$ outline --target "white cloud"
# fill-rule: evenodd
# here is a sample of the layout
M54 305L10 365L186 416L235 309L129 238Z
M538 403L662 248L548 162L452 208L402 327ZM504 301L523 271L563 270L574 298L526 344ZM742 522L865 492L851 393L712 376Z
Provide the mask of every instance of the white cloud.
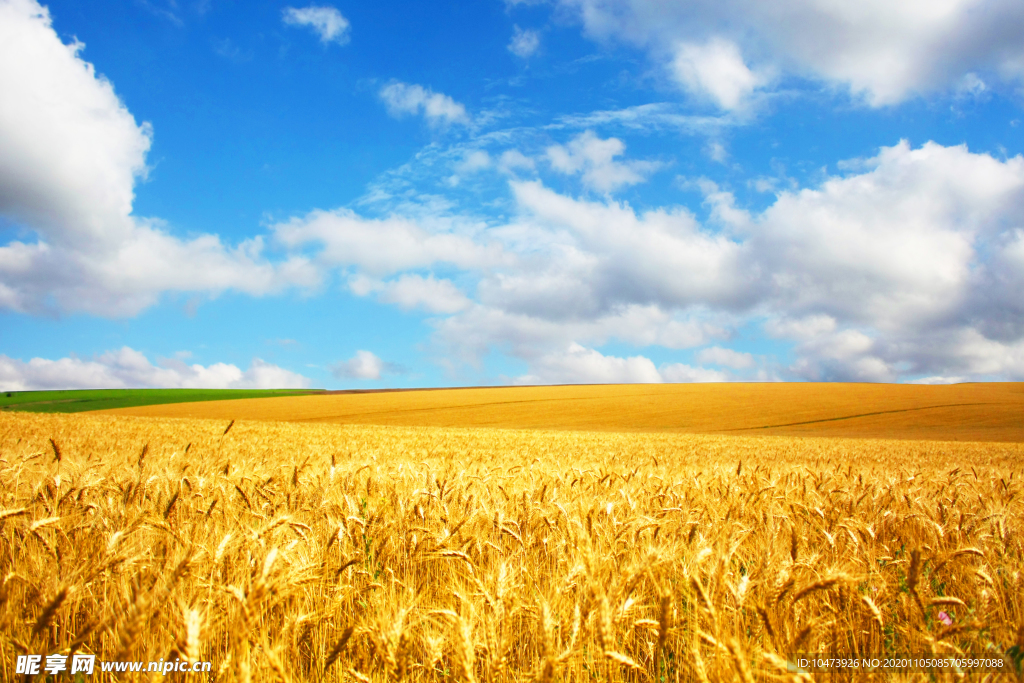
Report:
M428 88L419 85L393 82L382 87L378 94L391 115L397 119L405 115L423 115L431 125L469 124L469 117L464 106L446 95L434 92Z
M336 8L329 6L310 6L303 8L286 7L282 12L283 21L286 25L308 27L315 32L323 43L335 42L340 45L346 44L350 38L349 33L350 23Z
M761 214L751 217L735 210L725 221L758 258L749 264L763 273L762 305L781 317L766 324L768 333L797 341L798 362L791 369L801 378L887 381L922 375L1014 378L1024 375L1020 354L1024 332L1024 307L1016 293L1024 283L1019 217L1024 209L1024 157L1000 161L986 154L972 154L965 146L945 147L930 142L915 150L903 141L872 158L844 165L856 172L827 180L819 188L780 193L775 203Z
M766 321L764 328L769 335L778 338L787 338L799 340L806 340L811 339L834 332L838 326L836 320L832 316L817 314L819 315L810 315L800 319L784 318L777 318Z
M809 339L797 345L798 360L790 369L798 377L805 380L818 381L891 382L897 380L897 371L882 356L882 346L878 340L859 330L847 329Z
M909 381L912 384L925 384L936 385L961 383L967 380L963 377L932 376Z
M443 315L433 320L438 355L474 364L495 349L527 363L535 377L566 377L557 364L583 368L596 357L578 350L564 356L571 344L597 349L610 342L681 349L707 346L729 338L740 326L760 323L769 335L792 344L793 362L784 369L768 358L772 377L893 381L923 377L1024 378L1024 262L1024 156L1004 160L930 142L916 149L903 141L871 157L839 164L843 172L806 189L779 189L771 206L755 213L739 207L732 194L706 181L698 182L711 216L703 223L683 206L637 211L623 201L570 198L535 180L510 179L514 213L507 223L484 226L453 217L365 219L345 211L315 213L274 227L275 235L287 248L308 250L320 266L353 266L371 284L361 294ZM768 377L752 358L723 349L699 351L697 361L747 379ZM551 154L564 170L582 173L593 158L568 146ZM459 282L476 282L475 290L458 292L450 282L422 273L439 267L459 272ZM680 366L677 376L721 379L718 375L694 375Z
M417 274L406 274L392 281L377 281L362 275L357 275L350 278L349 289L358 296L366 296L375 292L379 301L394 304L405 310L422 309L432 313L453 314L470 306L470 300L448 279L435 279L432 274L425 278Z
M755 363L753 356L749 353L739 352L729 349L715 346L703 349L697 354L696 358L700 363L713 365L724 366L736 369L742 369L754 367Z
M1017 294L1024 287L1024 158L1001 160L960 147L894 145L872 158L841 164L843 172L810 189L779 191L772 206L755 214L738 208L731 194L704 182L711 218L705 225L680 206L638 212L622 201L571 199L535 181L510 180L514 214L508 225L490 225L472 218L447 215L449 204L412 217L364 218L347 209L316 211L270 227L273 243L292 255L283 265L267 262L261 237L231 248L210 234L185 241L131 214L134 182L144 172L149 136L74 48L59 43L42 11L18 18L10 1L0 9L24 25L9 36L39 51L34 81L0 59L0 84L25 97L0 99L0 211L27 235L0 247L0 307L37 312L53 301L57 309L130 316L167 291L213 293L231 288L260 295L299 283L312 287L328 268L349 268L351 290L405 308L440 313L435 340L466 361L500 347L534 367L551 350L613 341L687 349L727 338L731 329L758 315L771 335L796 343L790 377L888 380L919 377L1024 378L1024 305ZM621 142L587 133L548 151L549 162L563 172L581 174L593 188L608 190L643 173L621 160ZM480 148L461 156L466 171L494 164L528 170L533 159L509 149L496 161ZM449 280L422 273L440 266L470 275L459 282L478 282L475 292L462 292ZM77 116L57 116L47 103L55 100ZM573 352L574 364L594 356ZM11 102L37 102L28 110Z
M598 317L582 317L552 318L513 312L485 305L474 305L452 316L435 322L437 333L434 341L440 345L439 351L447 358L477 366L489 349L498 349L533 366L540 357L550 353L552 349L565 349L575 343L600 346L612 340L620 341L637 347L658 346L675 349L683 349L701 345L726 335L726 331L713 316L706 320L702 315L674 316L655 306L631 305Z
M958 96L962 98L979 98L989 89L986 83L976 74L972 72L967 74L960 79L955 88Z
M650 359L640 355L625 358L605 355L594 349L585 347L575 342L562 349L541 355L530 363L530 373L516 378L516 384L610 384L674 382L678 383L730 381L728 375L718 371L677 363L663 365L659 370Z
M747 186L760 193L770 193L775 192L779 184L779 180L775 178L761 176L747 181Z
M618 162L614 158L622 155L625 149L624 143L617 138L601 139L589 130L576 137L566 145L554 145L547 148L546 154L553 169L564 174L581 174L584 184L593 189L607 193L624 186L636 184L644 181L648 175L656 170L660 164L646 161Z
M516 150L506 150L501 154L498 164L498 168L505 173L514 173L518 170L534 171L536 166L533 159Z
M706 147L705 152L710 159L718 163L725 163L729 157L729 153L725 145L718 141L710 141Z
M464 174L471 174L490 167L492 163L490 156L486 150L473 150L466 153L461 161L456 166L457 171Z
M331 367L332 374L339 379L379 380L385 372L394 372L395 368L392 364L386 363L370 351L358 350L351 359L337 363Z
M33 0L0 1L0 172L0 218L13 227L18 238L0 247L0 308L32 313L85 312L109 316L133 315L155 302L164 291L215 293L228 289L259 295L296 285L315 287L320 275L300 256L276 266L263 257L260 237L231 248L214 235L202 235L186 241L173 236L157 221L133 217L134 183L146 174L146 155L151 143L151 128L136 121L114 92L113 86L80 57L82 43L63 44L51 27L49 13Z
M575 200L556 193L535 181L510 183L525 220L563 235L550 260L548 278L570 289L573 311L552 310L553 316L603 314L617 306L655 304L678 310L692 305L733 306L753 298L748 281L752 274L744 268L742 248L726 236L706 231L686 209L654 210L638 215L626 204ZM517 302L521 291L531 300L551 306L558 301L561 292L531 285L530 279L538 277L535 272L524 272L519 276L511 275L482 292L515 309L530 310Z
M31 0L8 0L0 4L0 87L5 94L0 100L0 209L14 220L46 231L54 238L80 243L115 243L131 234L133 227L128 215L132 209L134 178L146 175L145 157L152 141L149 124L138 125L116 95L110 82L95 74L93 67L79 57L83 43L63 44L51 27L48 11Z
M1003 162L984 154L971 154L965 146L945 147L930 142L917 150L903 142L862 163L867 172L827 180L820 188L780 193L776 202L761 215L746 220L740 213L728 219L734 229L746 235L763 271L770 274L768 294L791 315L827 315L846 322L895 331L927 328L965 319L1007 299L1001 288L986 282L986 270L1003 268L1002 277L1012 277L1020 271L1011 262L1012 244L1007 239L1024 204L1024 158L1019 157ZM997 259L992 263L982 256L986 252Z
M414 220L398 217L382 219L366 219L347 209L332 211L314 211L305 216L271 226L276 240L292 250L309 246L320 247L315 260L326 266L357 266L371 275L382 276L399 271L427 267L440 262L468 269L475 269L508 262L509 258L497 244L480 244L470 236L446 232L429 232Z
M526 58L536 53L540 45L540 38L539 34L536 30L522 29L515 24L513 36L508 46L508 50L520 58Z
M697 383L724 382L732 380L726 373L719 371L677 363L663 366L660 371L664 381L674 383Z
M691 114L691 108L679 103L656 102L615 109L594 111L586 114L561 115L547 128L552 129L583 129L614 126L640 132L664 131L688 135L698 135L705 136L716 135L729 128L742 124L745 119L732 112L723 112L715 114Z
M929 142L916 150L901 142L871 158L843 164L848 173L826 179L819 187L779 192L773 204L758 214L738 208L732 195L708 183L702 184L712 215L706 226L680 207L638 213L622 202L577 200L557 193L535 181L510 183L519 213L511 224L491 230L518 259L480 269L477 302L437 325L437 337L456 357L471 358L498 347L531 364L550 351L574 343L601 345L611 338L639 346L651 344L683 348L705 344L747 321L761 319L768 334L794 343L795 362L785 371L793 378L891 381L927 376L1019 379L1024 372L1024 277L1024 157L1002 160ZM700 362L753 370L752 359L720 350L697 355Z
M452 167L455 173L444 180L449 187L457 187L464 178L471 176L491 167L493 162L488 152L481 149L469 150L464 152L461 159L453 164Z
M239 389L308 388L310 384L309 378L255 358L247 371L243 371L233 364L217 363L207 366L196 364L188 365L178 358L162 359L154 366L142 353L125 346L120 350L106 352L89 361L73 357L54 360L34 358L26 362L0 355L0 390L12 391L62 389L119 388L206 388Z
M651 359L641 356L625 358L606 356L595 350L586 348L573 342L566 349L546 354L531 363L530 374L517 378L518 384L548 384L593 383L611 384L624 383L657 383L662 381L661 376Z
M684 88L697 97L710 100L720 108L726 110L738 109L746 105L754 90L768 81L767 77L750 70L745 63L738 46L730 41L716 37L704 43L681 43L676 47L672 67L674 77Z
M396 280L387 284L379 299L386 303L394 303L406 310L422 308L430 312L451 314L466 308L470 302L466 297L451 281L444 279L436 279L431 275L426 278L414 274L401 276Z
M577 15L589 35L600 39L617 38L649 49L654 60L672 63L679 41L694 44L712 35L738 43L742 52L758 53L759 62L771 64L788 73L847 87L855 94L863 94L872 106L892 105L918 93L954 89L966 73L987 72L1018 82L1024 74L1024 33L1016 29L1024 24L1024 4L1009 1L939 0L833 2L825 0L783 0L767 3L760 0L699 0L683 3L667 3L662 0L556 0L557 4ZM741 69L723 81L719 95L727 102L750 85Z

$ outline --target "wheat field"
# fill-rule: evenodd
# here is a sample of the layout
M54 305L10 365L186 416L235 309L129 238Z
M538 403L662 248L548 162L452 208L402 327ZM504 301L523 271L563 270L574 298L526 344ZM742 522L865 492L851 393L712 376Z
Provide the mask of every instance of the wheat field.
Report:
M1006 382L932 386L841 383L740 383L494 387L388 392L347 393L145 406L104 411L109 414L157 417L177 417L406 426L475 427L633 432L709 433L1024 442L1024 383Z
M789 672L786 661L796 653L864 655L977 653L1006 658L1006 671L974 674L970 680L1016 680L1024 643L1022 444L783 437L398 427L3 413L0 421L0 678L13 681L15 655L83 652L107 659L212 661L214 670L182 680L263 681L677 681L958 680L956 672L835 675ZM109 673L82 680L115 680Z

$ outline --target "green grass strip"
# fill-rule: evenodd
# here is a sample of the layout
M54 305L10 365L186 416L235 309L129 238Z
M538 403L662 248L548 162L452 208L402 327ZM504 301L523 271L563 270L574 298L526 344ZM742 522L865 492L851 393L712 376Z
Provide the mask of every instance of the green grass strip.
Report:
M292 396L319 393L323 390L265 390L195 389L101 389L93 390L13 391L0 393L0 410L13 410L43 413L70 413L162 404L235 399Z

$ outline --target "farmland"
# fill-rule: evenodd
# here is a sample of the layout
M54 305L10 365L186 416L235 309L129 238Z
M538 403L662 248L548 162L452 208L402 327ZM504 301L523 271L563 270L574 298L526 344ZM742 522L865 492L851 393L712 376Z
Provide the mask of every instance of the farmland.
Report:
M51 413L71 413L149 405L190 402L205 402L229 399L262 398L284 396L293 396L313 393L307 390L249 390L219 389L101 389L91 390L10 391L0 393L0 410L12 410Z
M107 660L210 660L218 681L599 681L956 680L956 672L819 675L786 670L797 652L866 656L976 653L1001 659L1005 669L976 676L1011 681L1024 653L1024 518L1020 443L784 437L632 432L403 426L4 413L0 415L0 679L12 680L15 654L85 652ZM84 680L115 680L101 673Z
M139 407L111 412L124 415L409 426L514 428L630 432L709 433L1024 442L1024 383L984 383L943 386L807 383L733 384L699 384L509 387L299 396L267 399Z

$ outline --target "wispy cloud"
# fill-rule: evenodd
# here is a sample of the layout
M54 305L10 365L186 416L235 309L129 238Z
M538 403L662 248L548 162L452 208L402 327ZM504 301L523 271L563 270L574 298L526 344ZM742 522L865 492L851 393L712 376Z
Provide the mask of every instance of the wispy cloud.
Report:
M508 46L508 50L518 57L523 58L529 57L537 52L540 46L540 36L538 30L522 29L515 24L512 38Z
M177 8L174 0L170 0L169 4L170 8L160 6L161 3L148 0L136 0L136 3L155 16L170 22L176 26L181 27L185 24L175 11Z
M379 96L392 116L398 118L407 115L421 115L430 123L434 125L457 124L468 124L470 120L464 105L441 93L437 93L420 85L392 82L380 88Z
M716 135L727 129L742 125L743 120L729 111L719 115L694 115L677 103L661 102L614 109L599 110L583 114L576 114L559 116L551 123L543 127L548 130L566 129L615 128L640 132L671 131L692 135Z
M348 43L350 39L350 23L336 8L329 6L308 6L304 8L285 7L282 13L284 23L291 26L308 27L315 32L323 43L335 43L341 45Z
M228 60L237 64L241 64L252 60L255 54L250 50L244 50L229 38L214 41L214 51L220 56Z

